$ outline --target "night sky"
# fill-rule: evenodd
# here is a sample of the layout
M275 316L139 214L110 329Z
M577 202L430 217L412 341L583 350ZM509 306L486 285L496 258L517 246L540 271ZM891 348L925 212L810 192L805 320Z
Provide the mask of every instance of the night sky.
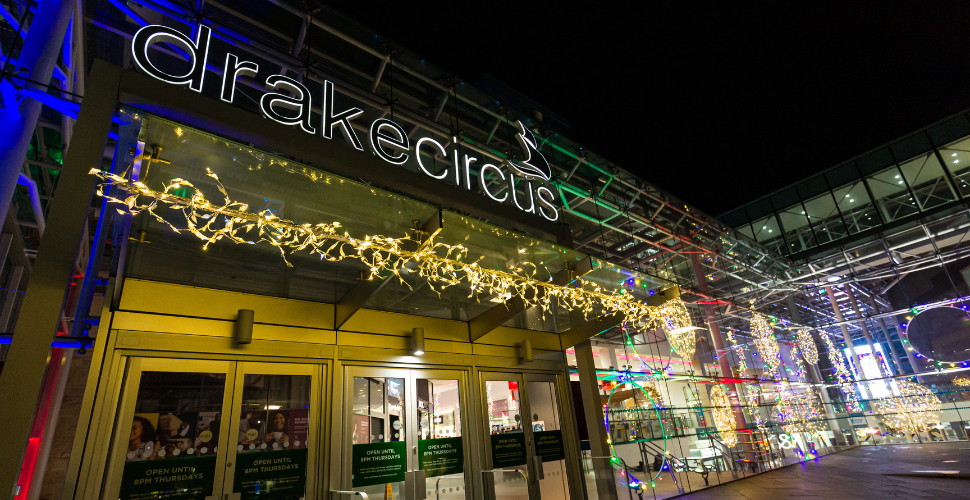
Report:
M950 115L970 107L970 2L827 2L796 6L789 3L637 2L644 7L628 8L634 2L533 3L532 1L463 3L331 1L326 3L471 83L487 72L570 121L572 139L715 216Z

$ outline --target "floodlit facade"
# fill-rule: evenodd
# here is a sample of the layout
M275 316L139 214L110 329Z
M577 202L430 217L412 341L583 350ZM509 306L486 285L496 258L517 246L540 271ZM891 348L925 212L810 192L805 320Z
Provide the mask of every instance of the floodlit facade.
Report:
M11 444L0 455L0 491L15 498L478 498L553 499L670 497L863 444L967 440L962 333L966 316L963 247L967 226L961 179L969 127L963 114L716 219L569 139L569 122L494 78L469 83L324 5L279 0L185 5L161 0L42 2L0 2L5 25L0 187L13 201L4 217L0 309L0 399Z

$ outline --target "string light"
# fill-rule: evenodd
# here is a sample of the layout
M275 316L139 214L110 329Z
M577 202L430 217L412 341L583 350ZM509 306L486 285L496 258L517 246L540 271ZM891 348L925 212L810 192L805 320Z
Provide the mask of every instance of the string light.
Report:
M787 434L800 433L808 433L812 435L820 435L825 428L821 418L821 409L815 395L811 393L796 393L790 386L786 386L779 391L775 410L781 418L782 427Z
M875 404L875 413L880 416L886 424L894 428L906 431L912 434L917 434L941 423L941 415L942 405L938 397L925 387L907 380L897 380L900 395L884 399Z
M678 300L667 302L660 306L660 314L663 319L661 324L665 332L672 351L676 353L686 360L692 359L696 348L696 336L689 312L683 302Z
M711 389L710 396L714 421L722 440L726 446L730 448L736 446L738 442L735 419L731 407L731 403L729 398L721 384L714 384Z
M744 344L738 343L734 337L734 330L730 328L726 329L728 340L733 344L734 348L737 352L737 362L739 371L742 376L747 374L748 369L745 361Z
M780 357L780 349L773 333L773 327L767 320L764 315L752 311L752 318L750 322L751 331L755 345L767 369L765 375L774 374L781 364Z
M816 345L809 329L805 328L802 328L796 331L796 338L798 347L807 362L813 365L817 365L819 357Z
M841 351L837 349L830 337L823 333L821 336L826 347L830 361L834 368L839 386L845 396L847 405L850 410L855 412L862 411L852 384L852 377L846 365L846 363Z
M521 298L527 307L539 306L545 315L555 308L582 312L586 320L598 311L615 311L623 314L627 324L637 329L648 330L660 325L670 326L675 338L681 330L693 332L685 306L677 298L657 308L638 301L624 290L611 291L581 277L568 287L536 279L536 266L530 263L517 264L508 271L487 269L474 262L464 262L469 248L436 241L436 235L415 231L415 235L398 238L376 235L354 238L338 223L299 224L279 217L267 209L255 214L246 203L231 201L227 191L215 173L207 168L207 175L214 180L224 200L221 204L211 202L189 181L179 178L174 179L161 191L152 190L140 181L131 181L122 176L93 169L89 172L103 180L96 193L112 203L125 206L118 212L136 214L145 211L177 233L188 232L204 242L203 248L225 239L237 244L265 243L276 247L287 266L292 267L287 258L288 253L305 250L333 263L347 259L360 261L369 269L369 280L383 273L391 273L410 289L402 274L415 274L427 279L429 287L439 294L446 288L464 282L470 287L469 297L479 294L491 294L503 302L515 297ZM109 185L128 195L123 199L107 196L106 189ZM181 213L185 227L180 228L168 220L175 211ZM187 191L192 193L190 197L175 195ZM139 203L139 198L148 198L147 204ZM170 209L162 214L161 207Z
M955 378L954 377L953 382L954 384L961 387L970 387L970 377L964 376L959 376Z

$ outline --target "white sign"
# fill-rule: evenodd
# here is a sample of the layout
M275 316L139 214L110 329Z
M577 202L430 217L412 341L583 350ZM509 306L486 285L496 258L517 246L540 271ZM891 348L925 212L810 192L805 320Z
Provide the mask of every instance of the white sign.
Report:
M548 163L538 149L539 143L529 129L519 120L516 139L524 154L524 159L516 162L509 160L500 165L484 163L477 167L478 182L471 181L479 159L466 153L460 159L457 137L447 146L430 137L422 137L413 146L404 128L392 120L380 118L372 122L367 135L371 152L382 160L395 165L403 165L413 153L420 172L436 179L452 181L465 190L478 191L494 201L505 204L510 198L513 205L525 212L539 215L551 221L560 219L553 191L543 183L551 180L552 172ZM167 83L187 86L195 92L202 92L212 29L201 24L194 40L173 28L157 25L147 25L138 30L132 40L133 59L138 67L150 76ZM337 109L334 97L334 83L323 81L322 118L319 124L314 124L311 115L314 97L302 82L276 73L265 80L267 90L258 101L263 116L281 124L296 127L306 133L332 139L337 132L356 150L363 152L365 148L350 121L365 112L359 108ZM181 45L185 50L180 50L190 61L190 70L182 75L173 75L159 69L149 58L149 47L160 42ZM220 95L222 102L234 103L236 79L243 74L255 76L259 68L257 62L243 61L230 52L224 61ZM422 158L421 153L449 159L452 164L436 175ZM504 192L499 192L485 180L488 172L509 188ZM516 192L515 175L522 176L526 186L524 194ZM502 168L506 165L512 169L508 173Z

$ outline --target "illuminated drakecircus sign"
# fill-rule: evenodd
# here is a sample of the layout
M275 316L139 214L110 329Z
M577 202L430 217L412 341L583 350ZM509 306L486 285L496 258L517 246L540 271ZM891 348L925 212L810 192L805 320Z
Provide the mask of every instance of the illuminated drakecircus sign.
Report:
M477 168L477 182L472 181L479 158L465 154L460 159L457 139L453 139L450 155L447 146L430 137L421 137L413 146L404 128L390 119L379 118L371 123L367 137L372 153L384 161L401 166L414 154L418 170L431 177L451 182L464 189L480 192L498 203L506 203L509 199L519 209L555 221L559 218L553 191L545 185L533 186L533 180L550 181L552 174L550 166L538 149L538 142L531 132L519 120L517 140L524 153L524 159L516 162L508 161L500 165L486 163ZM200 24L195 40L176 30L165 26L149 25L138 30L132 41L133 58L138 67L152 77L171 84L188 86L194 92L202 92L206 65L208 61L211 28ZM308 88L300 81L276 73L265 80L267 90L258 101L263 116L282 124L297 127L309 134L319 134L330 140L338 131L351 146L360 151L365 149L351 122L365 111L359 108L336 109L334 98L334 83L323 81L322 118L317 124L311 118L314 100ZM189 70L184 75L172 75L158 68L149 58L149 48L160 41L184 46L184 55L190 62ZM224 65L219 99L228 103L234 103L236 79L242 74L257 75L258 63L240 60L236 55L227 53ZM449 159L451 166L437 173L428 168L429 159L422 159L422 154ZM516 192L514 174L522 175L526 184L525 192ZM490 172L495 183L488 182L485 175ZM507 165L513 170L507 173L503 166ZM508 185L504 192L497 187Z

